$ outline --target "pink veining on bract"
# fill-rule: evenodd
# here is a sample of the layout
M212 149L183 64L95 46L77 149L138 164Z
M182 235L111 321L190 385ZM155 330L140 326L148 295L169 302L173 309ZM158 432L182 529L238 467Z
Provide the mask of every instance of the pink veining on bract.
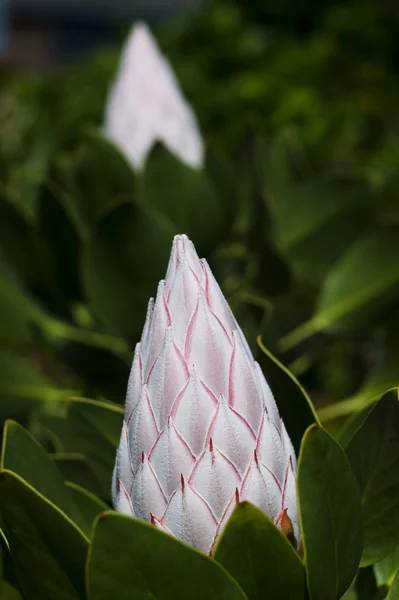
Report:
M279 413L272 393L206 261L199 259L192 243L184 234L175 237L165 280L160 282L155 300L150 300L142 337L136 348L127 391L124 423L114 471L113 502L117 510L142 519L206 553L211 552L238 500L248 500L257 506L283 529L291 525L295 539L299 541L299 530L295 482L296 459L293 447Z

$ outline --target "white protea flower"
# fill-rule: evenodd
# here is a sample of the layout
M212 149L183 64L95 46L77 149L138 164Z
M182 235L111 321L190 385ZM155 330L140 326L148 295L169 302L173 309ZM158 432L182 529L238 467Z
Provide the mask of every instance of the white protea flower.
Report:
M127 390L125 415L113 479L113 502L117 510L151 522L156 526L204 552L211 553L217 539L238 501L248 500L257 506L298 542L299 533L295 481L296 460L294 450L277 408L273 395L206 261L198 258L194 246L184 234L175 238L165 281L160 282L156 299L150 301L141 341L137 344Z
M189 166L200 168L203 164L204 156L203 144L195 116L184 98L172 69L166 59L161 53L148 27L143 22L134 25L123 50L118 74L112 88L107 102L104 128L107 136L121 151L136 170L142 169L149 152L156 141L162 141L169 150Z

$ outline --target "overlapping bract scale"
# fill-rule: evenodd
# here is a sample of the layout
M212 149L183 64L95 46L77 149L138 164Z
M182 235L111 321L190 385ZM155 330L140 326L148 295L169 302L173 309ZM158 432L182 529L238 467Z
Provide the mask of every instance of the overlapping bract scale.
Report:
M185 541L203 552L210 554L237 501L247 500L255 504L288 533L292 533L298 543L299 531L295 485L296 460L292 445L279 413L272 393L207 263L199 259L193 245L184 234L175 238L165 281L160 282L156 299L150 301L141 341L137 344L128 385L124 423L114 471L113 500L117 510L148 521L158 528Z

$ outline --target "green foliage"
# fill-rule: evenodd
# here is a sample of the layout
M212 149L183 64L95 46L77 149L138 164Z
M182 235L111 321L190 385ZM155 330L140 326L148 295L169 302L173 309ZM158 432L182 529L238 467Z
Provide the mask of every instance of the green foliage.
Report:
M2 465L0 476L0 511L5 533L3 572L8 586L19 585L27 598L86 598L82 585L86 587L91 598L107 598L117 589L119 597L130 597L133 592L142 597L187 597L188 588L192 597L249 598L257 600L266 596L277 597L283 589L285 598L306 599L305 572L311 599L326 598L339 599L349 585L359 564L362 546L362 511L358 487L343 449L317 424L310 425L303 437L299 459L298 482L304 562L289 541L259 510L247 503L240 504L232 515L211 559L140 521L106 511L113 463L121 425L122 411L113 404L81 399L68 401L63 416L43 416L40 435L67 454L53 454L53 461L31 436L17 423L9 422L4 433ZM371 520L364 519L368 563L374 563L379 585L392 584L398 565L395 553L379 563L380 545L371 559L370 548L383 541L386 555L395 540L396 530L387 524L395 519L395 506L389 505L390 514L385 509L384 486L390 486L394 475L394 453L399 437L395 419L391 413L397 410L397 398L388 395L358 418L346 435L348 452L361 489L365 478L371 479L367 486L372 499L374 482L378 481L378 505ZM292 398L296 383L271 355L268 359L280 373L280 381L289 383L277 388L277 403L291 389ZM296 402L303 402L310 415L314 413L306 397L298 394ZM370 503L364 496L363 515L371 514ZM91 534L92 545L87 556L88 540L78 527ZM377 410L390 411L386 421ZM381 465L393 465L390 469L378 471ZM87 582L81 582L86 568ZM17 580L11 575L15 567ZM8 543L11 554L8 560Z
M296 551L287 539L261 511L248 503L245 502L237 506L216 548L214 555L215 560L222 564L235 578L250 599L282 596L288 600L304 600L306 592L304 567Z
M69 491L65 486L61 473L46 453L32 437L17 423L10 421L6 423L3 435L3 444L1 468L13 471L59 508L77 524L83 527L83 519Z
M84 587L84 566L89 542L67 516L18 476L8 471L2 471L0 475L0 502L1 514L20 586L24 595L28 600L65 598L65 600L80 600L85 598Z
M123 415L122 408L112 404L78 398L68 402L66 417L44 415L41 421L52 432L57 451L53 456L58 467L62 472L66 480L84 487L88 487L89 491L99 496L106 501L110 500L111 487L110 483L115 460L115 452L119 441Z
M399 571L396 575L391 587L387 596L387 600L397 600L399 597Z
M394 550L399 543L399 407L397 391L387 394L374 406L353 436L346 448L348 456L357 479L362 496L362 506L365 536L362 561L362 565L373 564Z
M372 600L398 598L399 417L396 391L384 392L399 385L398 159L397 114L399 91L394 66L398 59L396 4L363 2L226 1L210 2L201 10L164 23L156 33L198 118L208 148L204 169L189 169L160 144L153 147L143 171L137 174L101 131L107 89L117 67L117 48L105 49L81 64L48 77L37 75L2 75L0 99L0 422L4 425L0 480L0 598L6 600L88 600L122 598L290 598ZM133 349L140 336L147 306L165 272L173 235L185 232L192 238L201 256L207 258L268 380L299 458L298 487L302 532L299 553L253 505L238 505L211 559L147 525L107 511L111 505L111 479L121 427L125 391ZM340 440L341 447L319 423Z
M88 562L88 595L94 600L104 600L115 594L122 600L127 600L134 596L145 599L157 597L161 600L170 598L185 599L189 595L194 600L200 600L210 594L217 600L243 600L247 598L239 586L222 567L205 556L143 522L112 513L104 513L97 521Z
M165 272L173 237L178 231L160 216L144 208L125 202L103 217L89 239L83 261L83 269L88 297L95 312L110 328L133 344L140 334L147 304L150 296L148 292L154 293L157 284Z
M298 489L300 518L303 538L304 560L306 567L310 600L338 600L350 585L356 573L361 554L363 537L361 517L361 498L349 462L340 446L319 425L313 425L306 431L302 444L298 464Z

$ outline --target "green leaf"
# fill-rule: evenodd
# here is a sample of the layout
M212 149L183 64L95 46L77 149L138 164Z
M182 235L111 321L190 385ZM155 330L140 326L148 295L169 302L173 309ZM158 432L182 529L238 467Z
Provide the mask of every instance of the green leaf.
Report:
M397 330L397 319L389 321L388 327L391 329L390 334L390 339L387 340L385 347L385 354L384 359L371 370L361 387L352 397L346 400L346 404L340 404L337 409L345 410L346 408L356 404L358 408L364 406L377 399L388 390L399 386L399 373L398 369L399 359L399 341L396 334Z
M86 133L84 141L76 153L69 159L65 159L59 163L61 175L65 181L72 210L78 214L81 227L86 232L95 224L102 214L117 202L132 198L134 191L134 174L130 166L123 156L113 144L108 141L106 137L96 130L91 130Z
M373 565L376 581L378 586L381 586L385 584L391 585L396 574L399 570L399 544L391 553L378 562Z
M310 399L301 385L295 378L266 348L259 337L258 342L261 352L258 354L257 359L268 382L275 398L280 414L284 422L292 442L297 453L298 453L303 435L308 427L318 420L314 408Z
M399 543L399 406L397 392L389 392L375 405L350 441L346 450L361 491L364 526L364 547L361 566L373 564L394 550Z
M131 204L122 204L103 217L90 237L83 263L83 278L88 297L93 309L109 328L118 333L133 344L137 342L145 319L146 309L150 297L155 295L158 283L165 275L173 237L179 231L163 218Z
M81 387L86 390L90 390L91 397L104 398L119 403L125 398L126 390L126 383L128 379L132 357L130 351L123 347L126 343L120 338L112 338L106 335L101 340L101 333L98 340L104 347L93 345L97 343L96 332L91 331L89 335L83 326L80 331L82 342L71 342L63 343L57 357L69 372L73 373L79 382L82 382ZM90 334L94 334L94 340L90 339Z
M230 518L216 547L214 558L225 567L240 585L250 600L259 600L269 598L283 598L287 600L304 600L306 587L304 567L296 551L288 540L281 532L259 509L245 502L238 505Z
M29 259L30 223L22 211L13 203L0 195L0 250L7 260L19 274L27 274L31 265Z
M0 600L22 600L22 597L18 590L14 587L10 585L7 581L0 581Z
M346 331L366 324L370 326L370 320L375 320L381 311L385 307L397 296L398 288L397 284L399 277L399 263L396 259L399 251L399 229L394 226L381 228L374 234L362 238L352 245L347 251L334 265L325 278L321 289L314 316L307 322L280 340L280 349L285 351L317 332L325 330L330 331Z
M74 483L70 482L66 482L65 484L77 507L78 507L86 525L84 529L85 533L91 533L93 522L96 516L109 508L106 504L89 491Z
M63 451L67 453L80 454L80 458L84 457L86 465L74 463L78 470L76 474L80 479L73 478L74 482L84 487L88 487L83 479L82 467L88 466L92 474L90 484L98 482L101 492L93 486L89 487L90 491L106 500L110 499L112 474L115 461L116 449L119 443L123 417L123 408L113 404L83 399L73 399L68 404L68 413L67 418L63 418L47 416L41 418L41 422L53 431L59 440ZM67 467L73 467L69 460ZM71 478L67 472L67 479Z
M110 495L110 491L104 495L104 491L98 480L90 467L84 454L72 453L58 453L50 456L55 463L63 475L65 481L69 481L90 492L95 496L108 498Z
M13 421L7 421L4 431L1 463L1 467L17 474L66 514L80 527L84 527L85 523L79 510L67 488L65 487L63 478L57 467L49 457L45 451L21 425Z
M88 585L88 594L91 600L109 600L114 597L120 600L129 600L136 598L142 600L168 600L172 598L176 600L203 600L208 597L214 600L245 600L246 596L237 584L223 568L203 554L193 549L142 521L108 511L98 518L94 534L87 567Z
M88 424L106 439L109 444L116 448L119 444L123 418L124 410L122 406L107 402L107 403L84 398L71 398L69 401L68 415L74 421Z
M0 581L4 580L13 585L18 586L17 578L11 556L8 541L3 531L0 528Z
M339 434L338 440L341 446L345 449L348 445L350 441L363 424L365 420L368 416L370 412L373 408L373 405L369 405L361 411L355 413L346 421Z
M298 480L299 508L304 550L304 560L306 568L310 600L338 600L352 582L360 561L362 549L362 531L361 500L357 484L345 453L336 441L318 425L313 425L306 431L302 444L298 464Z
M79 265L81 249L80 243L82 235L77 218L71 209L68 199L63 191L51 181L40 187L37 209L37 228L36 235L38 239L37 244L41 250L39 271L43 271L39 282L40 288L46 296L46 304L53 313L68 317L71 304L82 299L82 292L79 277Z
M1 471L0 476L0 510L11 552L13 561L25 600L85 600L84 568L88 547L88 541L74 524L55 506L17 475L8 471Z
M295 271L298 278L317 283L321 283L331 267L348 248L353 243L369 231L370 216L368 208L371 203L360 202L364 199L364 186L355 186L333 185L324 182L318 191L318 186L310 186L308 191L305 187L302 192L314 195L313 200L319 204L330 202L332 194L335 200L339 197L348 204L344 211L339 212L318 228L302 241L287 251L287 259L291 259ZM327 194L326 189L331 186Z
M144 206L153 208L172 222L179 232L186 233L193 241L200 255L206 254L216 246L220 241L228 227L227 213L224 209L222 197L217 193L205 170L193 169L186 165L161 145L157 145L153 150L148 158L142 178L140 199Z
M27 359L21 358L7 351L0 348L0 419L3 420L10 417L19 418L28 414L40 404L46 400L52 401L64 398L72 392L60 389L36 369L33 362Z
M18 342L26 342L32 337L32 325L40 325L43 321L45 317L44 312L34 300L29 297L20 285L17 278L10 267L6 263L0 254L0 276L1 280L0 293L0 334L1 338L15 340Z
M387 595L386 600L399 600L399 571L398 571Z
M277 244L308 278L314 278L315 271L320 273L342 253L351 241L364 231L368 223L368 194L365 186L356 182L340 182L317 180L304 181L295 176L296 166L293 161L295 150L292 137L285 132L267 145L266 158L262 156L262 163L266 168L265 183L271 198ZM265 154L265 143L260 148L261 154Z

